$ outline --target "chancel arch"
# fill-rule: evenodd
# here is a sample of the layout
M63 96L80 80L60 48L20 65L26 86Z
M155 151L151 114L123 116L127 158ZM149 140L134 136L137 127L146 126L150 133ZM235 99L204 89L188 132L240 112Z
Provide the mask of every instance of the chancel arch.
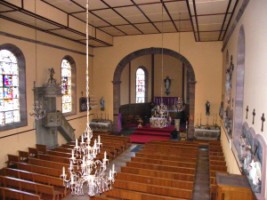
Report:
M129 54L122 59L117 66L114 73L113 82L113 108L114 118L113 116L114 124L114 132L119 132L118 127L119 108L121 104L121 77L125 66L133 60L139 57L146 55L153 55L162 54L167 55L173 57L177 59L182 63L184 68L185 68L187 73L185 78L187 82L185 90L186 90L185 100L189 105L189 116L188 131L188 135L189 139L192 139L194 134L194 117L195 95L195 74L192 66L188 60L182 55L174 51L169 49L155 48L147 48L145 49L138 50ZM150 95L153 97L153 94Z

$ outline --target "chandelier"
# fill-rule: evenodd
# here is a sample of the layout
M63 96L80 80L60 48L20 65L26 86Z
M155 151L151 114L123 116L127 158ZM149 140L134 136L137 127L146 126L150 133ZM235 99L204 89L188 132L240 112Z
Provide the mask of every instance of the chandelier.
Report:
M114 163L108 174L107 169L108 160L106 150L104 153L104 157L102 161L98 159L97 155L100 153L100 149L102 145L100 136L92 142L93 137L93 133L90 127L89 112L89 66L88 58L89 56L89 45L88 22L88 0L87 0L86 5L86 87L87 109L87 123L85 132L81 136L81 142L76 139L75 144L72 150L72 154L70 160L70 164L67 172L65 171L65 167L63 167L61 177L63 178L63 182L66 187L71 189L71 193L75 195L84 195L84 189L87 185L88 190L87 194L90 196L94 196L102 193L110 189L114 182L115 168Z
M39 120L44 118L46 115L46 111L43 104L43 98L38 96L38 90L36 86L35 85L35 81L34 84L34 89L33 87L34 95L34 99L33 110L30 114L30 116L34 116L35 120Z

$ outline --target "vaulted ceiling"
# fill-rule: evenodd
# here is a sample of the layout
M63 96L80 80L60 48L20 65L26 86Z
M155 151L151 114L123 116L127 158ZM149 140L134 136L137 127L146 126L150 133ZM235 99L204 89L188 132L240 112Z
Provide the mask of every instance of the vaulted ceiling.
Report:
M217 41L223 41L231 23L233 18L237 13L239 0L89 0L89 18L90 45L94 47L111 46L113 41L113 37L132 35L138 35L168 33L181 32L193 32L196 42ZM86 0L0 0L0 18L12 21L27 26L81 43L85 43Z

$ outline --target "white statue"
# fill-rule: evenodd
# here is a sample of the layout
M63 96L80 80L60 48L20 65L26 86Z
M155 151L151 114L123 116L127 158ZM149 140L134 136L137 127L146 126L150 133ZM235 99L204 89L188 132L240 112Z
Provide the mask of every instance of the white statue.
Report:
M253 159L252 160L250 164L250 168L251 167L249 171L249 177L252 182L254 185L258 185L261 180L261 163L257 160L255 158Z

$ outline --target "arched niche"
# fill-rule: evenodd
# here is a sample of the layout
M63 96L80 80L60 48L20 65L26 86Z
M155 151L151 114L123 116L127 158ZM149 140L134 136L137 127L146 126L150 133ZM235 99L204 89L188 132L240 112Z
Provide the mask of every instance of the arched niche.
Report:
M119 129L120 125L118 123L119 114L120 100L120 93L121 75L123 70L127 63L136 58L141 56L153 54L162 54L171 56L176 58L182 62L187 69L187 97L186 102L188 102L189 106L189 114L188 133L188 137L189 139L193 139L194 133L194 119L195 97L195 74L192 66L188 60L182 55L177 52L174 51L169 49L155 48L148 48L144 49L138 50L129 54L122 59L117 66L114 73L113 80L113 119L114 125L113 132L117 132L121 131Z

